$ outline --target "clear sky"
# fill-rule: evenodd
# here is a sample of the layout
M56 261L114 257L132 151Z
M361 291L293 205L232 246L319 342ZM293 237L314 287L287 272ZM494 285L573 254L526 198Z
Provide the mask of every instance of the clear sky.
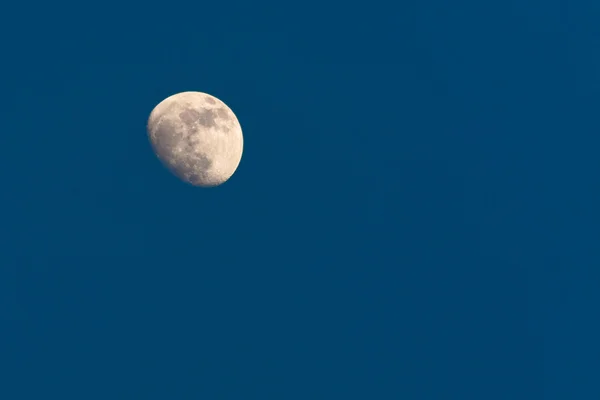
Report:
M10 4L2 14L2 80L0 296L0 363L8 368L0 388L1 399L233 399L378 399L492 400L499 399L600 399L599 246L600 7L595 1L472 1L410 0L394 4L224 3L220 2L120 4ZM244 157L234 177L220 188L202 189L185 185L170 174L153 155L144 129L151 108L169 95L186 90L204 91L221 99L234 110L244 130Z

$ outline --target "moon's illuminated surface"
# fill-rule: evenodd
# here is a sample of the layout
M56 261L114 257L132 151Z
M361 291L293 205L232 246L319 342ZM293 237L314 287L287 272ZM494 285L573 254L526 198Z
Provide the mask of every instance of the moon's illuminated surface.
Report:
M228 106L218 99L208 94L199 92L183 92L171 96L162 101L154 108L149 117L147 127L149 139L156 155L171 172L182 180L195 186L208 187L218 186L228 180L235 172L241 160L243 148L243 140L242 129L236 116Z

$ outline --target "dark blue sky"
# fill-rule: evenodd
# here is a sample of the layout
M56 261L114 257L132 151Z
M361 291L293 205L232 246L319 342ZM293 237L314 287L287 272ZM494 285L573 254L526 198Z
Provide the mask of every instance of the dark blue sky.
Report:
M600 399L600 326L596 315L600 301L599 201L600 5L591 1L454 1L431 0L384 6L275 3L266 5L146 3L144 7L41 4L10 5L2 23L3 112L2 153L2 236L0 256L1 360L8 372L0 389L2 399ZM238 171L227 184L210 190L184 185L163 168L152 153L144 128L149 112L163 98L186 89L207 92L219 97L235 111L244 129L245 151Z

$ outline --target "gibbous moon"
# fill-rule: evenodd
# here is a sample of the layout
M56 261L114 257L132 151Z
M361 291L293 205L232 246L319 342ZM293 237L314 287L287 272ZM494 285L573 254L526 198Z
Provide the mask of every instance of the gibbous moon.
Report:
M223 184L234 174L241 160L243 148L243 139L242 130L237 118L230 108L220 100L208 94L199 92L183 92L171 96L162 101L152 111L147 122L147 132L153 149L160 161L175 175L182 180L194 186L211 187Z

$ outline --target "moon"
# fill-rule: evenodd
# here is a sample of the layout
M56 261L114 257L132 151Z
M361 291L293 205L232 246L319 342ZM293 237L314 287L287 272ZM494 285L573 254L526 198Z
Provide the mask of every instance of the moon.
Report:
M225 103L213 96L205 93L189 91L175 94L161 101L151 112L147 124L147 133L154 152L163 165L181 180L194 186L205 187L215 187L229 180L239 166L243 150L243 136L240 124L234 113Z

